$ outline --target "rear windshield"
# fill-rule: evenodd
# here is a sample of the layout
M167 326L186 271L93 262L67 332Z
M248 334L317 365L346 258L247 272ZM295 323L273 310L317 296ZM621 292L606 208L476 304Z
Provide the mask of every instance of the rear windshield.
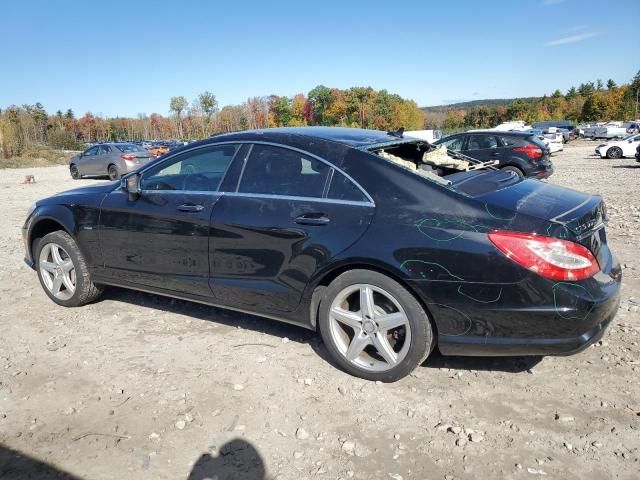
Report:
M146 150L141 147L138 146L133 144L121 144L116 146L117 149L124 153L141 152L146 152Z
M546 144L541 139L536 136L530 136L532 137L527 137L527 141L528 140L533 143L537 146L543 149L543 150L547 148Z

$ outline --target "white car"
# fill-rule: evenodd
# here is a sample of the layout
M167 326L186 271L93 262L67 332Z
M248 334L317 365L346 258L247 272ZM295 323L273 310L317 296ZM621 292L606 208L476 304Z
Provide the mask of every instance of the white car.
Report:
M563 134L554 127L550 127L543 136L548 141L548 145L551 153L556 153L554 152L562 151L564 147Z
M594 152L602 158L616 159L626 157L634 157L637 148L640 143L640 134L632 134L620 140L612 141L599 145Z

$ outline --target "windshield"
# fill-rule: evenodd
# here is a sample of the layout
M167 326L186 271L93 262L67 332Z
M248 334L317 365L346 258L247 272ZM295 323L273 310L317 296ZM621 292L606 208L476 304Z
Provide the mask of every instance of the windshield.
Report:
M138 146L133 144L121 144L116 146L117 149L124 153L141 152L146 152L146 150L141 147Z

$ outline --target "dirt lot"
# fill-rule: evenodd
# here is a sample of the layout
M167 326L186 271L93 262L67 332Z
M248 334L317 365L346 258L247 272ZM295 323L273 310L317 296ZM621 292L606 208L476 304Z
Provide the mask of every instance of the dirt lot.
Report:
M572 357L498 359L445 358L435 354L411 376L394 384L377 384L350 377L330 365L318 336L299 328L185 302L111 288L100 302L78 309L59 308L43 294L35 274L24 265L20 226L33 200L92 181L73 182L64 167L0 170L0 298L3 304L0 313L0 478L24 478L27 470L36 478L59 478L228 479L451 479L478 478L637 479L640 471L640 262L637 251L640 228L640 166L633 158L615 161L592 158L594 142L576 142L554 156L557 172L549 181L604 196L610 212L609 242L625 267L621 309L602 343ZM36 185L19 185L25 174L35 174Z

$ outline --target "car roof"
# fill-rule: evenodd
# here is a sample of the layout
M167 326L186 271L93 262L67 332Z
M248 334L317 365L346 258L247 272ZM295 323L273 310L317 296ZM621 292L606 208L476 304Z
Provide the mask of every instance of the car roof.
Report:
M503 136L523 137L527 137L535 134L530 131L510 131L488 130L473 130L475 131L464 132L448 135L450 137L456 135L465 135L467 134L471 135L476 134L491 134Z
M320 139L337 143L347 146L357 148L366 148L378 145L391 143L399 143L403 141L416 141L417 139L408 137L402 138L383 131L353 128L313 126L314 127L288 127L253 130L217 135L212 138L222 138L229 139L247 136L253 139L262 134L273 134L294 135Z

